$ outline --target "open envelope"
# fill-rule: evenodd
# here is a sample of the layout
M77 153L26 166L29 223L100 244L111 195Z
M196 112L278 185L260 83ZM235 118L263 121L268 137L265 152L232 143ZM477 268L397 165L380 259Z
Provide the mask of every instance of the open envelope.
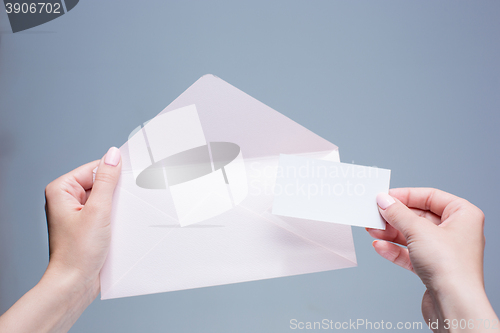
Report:
M356 266L356 259L350 226L271 215L276 172L280 154L293 154L339 162L338 148L334 145L222 80L212 75L204 75L154 118L132 132L127 143L120 148L122 156L122 174L114 195L112 219L112 235L110 251L101 273L101 299L107 299L234 283L331 270Z

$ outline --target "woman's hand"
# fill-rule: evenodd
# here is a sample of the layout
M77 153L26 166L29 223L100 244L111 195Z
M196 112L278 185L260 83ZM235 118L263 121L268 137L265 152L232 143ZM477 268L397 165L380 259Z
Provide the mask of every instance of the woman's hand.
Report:
M426 322L439 320L439 329L434 331L447 331L446 319L450 322L454 319L474 320L474 328L469 331L479 332L485 327L478 327L481 319L498 320L486 296L484 289L483 269L484 237L483 229L484 223L484 213L466 200L436 189L420 188L406 188L404 189L392 189L389 195L380 193L377 199L380 213L388 223L386 230L367 229L371 236L380 239L373 243L376 252L392 262L417 274L427 288L422 301L422 311Z
M95 161L82 166L55 180L46 187L46 208L49 236L49 247L50 259L48 269L58 270L62 275L66 272L80 276L82 284L86 285L93 293L93 299L99 294L99 273L104 263L109 249L111 233L110 222L113 193L121 171L121 161L119 149L112 147L101 161ZM93 182L93 170L98 167L95 178Z
M12 306L0 319L0 332L63 332L69 329L88 305L95 299L99 292L99 274L108 253L110 242L110 220L113 194L120 175L121 167L120 151L113 146L101 160L86 164L51 182L46 188L46 208L49 237L50 260L46 271L39 283ZM93 180L93 170L98 167L94 183Z

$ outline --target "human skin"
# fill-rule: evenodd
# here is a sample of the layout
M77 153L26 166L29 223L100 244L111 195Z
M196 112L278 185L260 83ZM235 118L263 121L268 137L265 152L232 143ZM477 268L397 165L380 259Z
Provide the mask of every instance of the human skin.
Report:
M113 193L121 171L121 159L119 149L112 147L100 161L95 161L82 166L55 180L46 187L46 208L49 237L49 248L50 258L48 266L40 282L23 296L5 313L0 318L0 332L64 332L68 331L88 305L96 298L100 291L99 274L109 250L111 232L110 221ZM93 183L93 169L99 166Z
M434 332L485 332L500 331L498 319L487 298L484 286L483 259L485 242L484 233L484 214L480 209L466 200L440 190L428 188L401 188L390 190L389 194L380 194L376 197L380 213L388 223L385 230L367 229L371 236L380 239L372 242L376 252L386 259L417 274L427 288L422 300L422 313L426 322L438 322L440 326L432 328ZM453 328L461 319L468 323L466 328ZM489 328L485 327L484 320L489 320ZM496 322L496 329L491 328Z
M374 248L381 256L419 275L427 289L422 300L422 311L426 322L439 320L441 324L435 332L459 331L490 332L494 330L477 328L478 320L474 329L459 330L445 329L444 319L481 319L498 320L486 296L483 279L484 227L484 216L481 210L463 199L435 189L392 189L390 195L377 196L380 212L388 223L386 230L368 229L369 233L380 240L374 241ZM111 232L110 221L113 193L121 171L121 160L118 148L111 148L102 160L88 163L57 179L46 187L46 206L49 235L50 258L48 267L40 282L13 305L0 319L0 332L65 332L73 325L84 310L99 294L99 274L109 249ZM92 179L92 170L99 165L94 183Z

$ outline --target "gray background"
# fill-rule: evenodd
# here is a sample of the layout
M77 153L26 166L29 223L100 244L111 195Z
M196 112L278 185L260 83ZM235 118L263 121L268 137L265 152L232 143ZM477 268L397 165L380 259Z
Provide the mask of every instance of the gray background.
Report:
M47 183L78 166L102 156L111 145L120 146L134 127L155 115L203 74L213 73L339 146L342 161L393 169L391 186L434 186L463 197L478 205L486 214L485 276L487 292L496 311L500 313L500 300L498 256L500 249L499 161L500 123L500 2L496 1L253 1L249 2L113 1L81 1L72 11L53 21L21 33L12 34L4 10L0 10L0 240L0 313L6 310L41 278L48 260L43 190ZM363 228L353 228L359 268L231 285L105 301L96 300L76 323L72 332L289 332L289 320L313 321L325 318L338 321L361 318L376 321L421 321L420 302L424 287L416 276L380 258L371 248L371 239Z

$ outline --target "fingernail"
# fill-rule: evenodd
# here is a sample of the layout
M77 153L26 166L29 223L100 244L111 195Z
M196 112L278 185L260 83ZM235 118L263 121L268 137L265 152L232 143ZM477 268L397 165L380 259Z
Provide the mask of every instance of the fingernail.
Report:
M111 147L106 154L105 161L104 159L105 164L113 166L115 166L119 163L121 155L121 154L119 149L115 147Z
M98 165L97 167L93 169L93 184L95 181L95 177L98 169Z
M384 210L388 208L390 206L395 203L395 202L394 198L389 195L385 193L379 193L376 198L378 206L382 209Z

